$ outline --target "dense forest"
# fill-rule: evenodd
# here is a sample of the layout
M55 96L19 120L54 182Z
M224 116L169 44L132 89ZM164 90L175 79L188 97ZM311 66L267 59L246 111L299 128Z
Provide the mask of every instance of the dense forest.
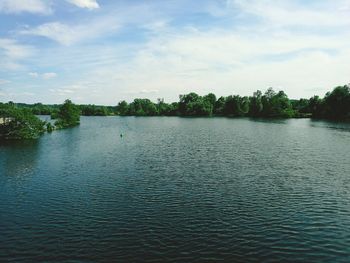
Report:
M42 133L75 126L79 124L80 120L80 115L91 116L106 116L110 115L133 116L214 116L241 117L280 118L300 118L307 117L344 120L350 120L350 87L347 85L336 87L322 98L315 96L309 99L290 100L283 90L277 92L270 88L264 93L257 91L250 97L246 96L233 95L218 98L212 93L202 96L192 92L184 95L180 95L179 102L167 103L161 98L155 103L147 99L136 99L130 103L122 101L116 106L76 105L67 99L62 105L46 105L39 103L33 105L9 102L7 103L0 103L0 138L13 139L27 139L39 137ZM53 125L51 122L43 122L34 115L51 115L51 118L56 120Z
M115 107L115 114L126 116L224 116L237 117L241 116L274 118L272 117L288 118L311 117L317 118L340 119L350 119L350 89L348 85L336 87L332 92L329 92L322 98L315 96L309 99L291 100L288 97L283 91L276 92L271 88L264 93L257 91L250 97L243 97L236 95L218 98L212 93L204 96L200 96L195 93L191 93L184 95L180 95L180 100L170 104L166 103L160 98L156 104L147 99L136 99L130 103L122 101Z
M156 102L152 102L151 100L138 98L130 103L123 101L119 102L117 106L76 105L81 115L86 116L107 116L111 115L132 116L225 116L236 117L243 116L272 118L270 117L290 118L311 117L315 118L338 119L350 119L350 89L348 85L336 87L322 98L315 96L309 99L290 100L285 92L281 91L276 92L271 88L264 93L258 90L251 97L245 96L233 95L218 98L212 93L202 96L195 93L191 93L179 96L179 102L167 103L161 98ZM19 103L15 105L20 108L26 108L36 115L47 115L56 116L61 105L46 105L39 103L30 105Z
M85 105L76 105L78 108L81 115L86 116L102 116L115 115L115 107L111 106L107 106ZM26 108L30 110L33 114L38 115L48 115L57 114L61 105L57 104L50 105L46 105L41 103L29 104L20 103L16 103L16 106L20 108ZM1 107L1 102L0 105Z

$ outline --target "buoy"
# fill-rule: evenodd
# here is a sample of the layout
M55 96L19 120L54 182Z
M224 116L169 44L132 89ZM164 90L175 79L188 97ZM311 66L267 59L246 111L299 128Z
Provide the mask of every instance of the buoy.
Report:
M122 133L121 135L120 133L120 137L123 137Z

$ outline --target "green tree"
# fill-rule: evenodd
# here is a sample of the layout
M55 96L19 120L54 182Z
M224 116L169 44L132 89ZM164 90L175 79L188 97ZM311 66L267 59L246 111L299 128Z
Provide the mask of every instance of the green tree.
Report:
M309 104L310 112L311 112L313 117L321 117L323 114L323 100L318 96L313 96L313 97L309 99Z
M250 102L249 98L245 96L240 99L240 114L243 116L248 114L250 106Z
M325 117L337 119L342 119L350 117L350 91L349 86L339 86L335 88L334 88L332 92L326 94L326 95L324 99L324 108L325 112L324 113Z
M80 105L81 114L85 116L105 116L110 115L110 111L109 111L108 107L104 106L88 105Z
M290 101L287 96L283 91L279 91L277 94L272 88L269 88L262 97L261 101L263 106L262 112L262 116L265 117L292 117L294 116L294 112L291 105Z
M180 115L179 110L179 104L178 102L174 102L170 104L169 105L169 109L167 113L168 116L176 116Z
M59 108L57 115L57 119L59 119L55 122L55 126L58 128L65 128L72 127L80 124L80 110L78 106L74 104L73 104L71 100L66 100Z
M140 99L138 98L133 100L133 102L129 104L129 113L130 115L141 116L153 116L158 115L158 111L156 105L148 99Z
M128 103L124 100L120 102L119 102L116 108L116 112L119 116L120 115L124 116L129 114L129 107Z
M249 115L253 117L257 117L261 116L262 110L263 112L262 96L262 92L259 90L255 92L254 93L252 97L250 97L250 104L249 111Z
M195 93L191 93L184 95L180 95L179 109L180 115L185 116L208 116L212 114L213 110L213 96L209 94L208 96L202 97Z
M225 97L221 97L215 102L214 109L214 113L218 115L222 115L224 114L224 110L226 101L226 98Z
M31 112L31 110L22 108L22 109L18 108L12 103L10 104L2 104L0 107L0 118L4 120L6 123L0 125L0 138L7 139L34 139L38 138L41 134L45 132L45 122L42 121Z
M193 104L199 99L199 95L193 92L188 94L182 95L179 96L180 100L179 105L179 111L181 115L185 116L194 115L195 111L194 113Z
M216 102L216 98L215 94L211 93L208 93L210 94L204 96L203 98L208 104L209 102L210 108L210 114L208 115L212 115L213 112L214 114L214 110Z
M243 116L244 114L244 113L241 108L241 103L242 99L241 97L237 95L233 96L229 95L226 99L224 110L225 115L232 116Z

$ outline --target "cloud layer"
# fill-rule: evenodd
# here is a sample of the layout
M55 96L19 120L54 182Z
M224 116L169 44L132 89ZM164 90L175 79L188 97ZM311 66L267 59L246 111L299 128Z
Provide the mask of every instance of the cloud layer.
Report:
M30 13L37 14L41 14L48 15L53 13L52 5L54 3L59 2L58 0L54 1L55 0L0 0L0 12L11 14ZM95 0L65 0L69 3L76 6L76 7L83 8L91 10L99 8L99 3Z
M101 0L33 1L32 10L22 1L0 1L0 11L16 18L17 24L5 32L0 33L0 79L9 81L2 84L2 100L40 100L45 102L58 103L67 97L82 103L114 104L123 99L130 100L136 97L163 98L169 101L178 99L179 94L192 91L202 94L213 92L220 96L233 94L250 95L257 89L264 90L271 86L286 91L291 98L309 97L315 94L322 95L334 86L348 83L350 68L350 46L348 42L350 35L349 0L322 1L278 0L233 0L173 1L113 1ZM20 97L25 93L32 93L32 97Z
M33 0L0 0L0 12L18 14L24 12L40 14L51 14L52 10L49 3L51 1Z
M94 9L95 9L99 8L99 4L95 1L97 0L66 0L69 2L81 8Z

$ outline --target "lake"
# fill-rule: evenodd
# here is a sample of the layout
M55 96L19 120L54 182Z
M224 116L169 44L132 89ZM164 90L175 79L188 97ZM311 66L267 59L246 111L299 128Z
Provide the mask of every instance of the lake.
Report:
M301 119L279 120L263 120L219 118L137 117L82 117L80 127L45 134L38 141L22 143L2 143L0 147L0 261L17 262L41 261L98 262L327 262L350 262L350 124Z

